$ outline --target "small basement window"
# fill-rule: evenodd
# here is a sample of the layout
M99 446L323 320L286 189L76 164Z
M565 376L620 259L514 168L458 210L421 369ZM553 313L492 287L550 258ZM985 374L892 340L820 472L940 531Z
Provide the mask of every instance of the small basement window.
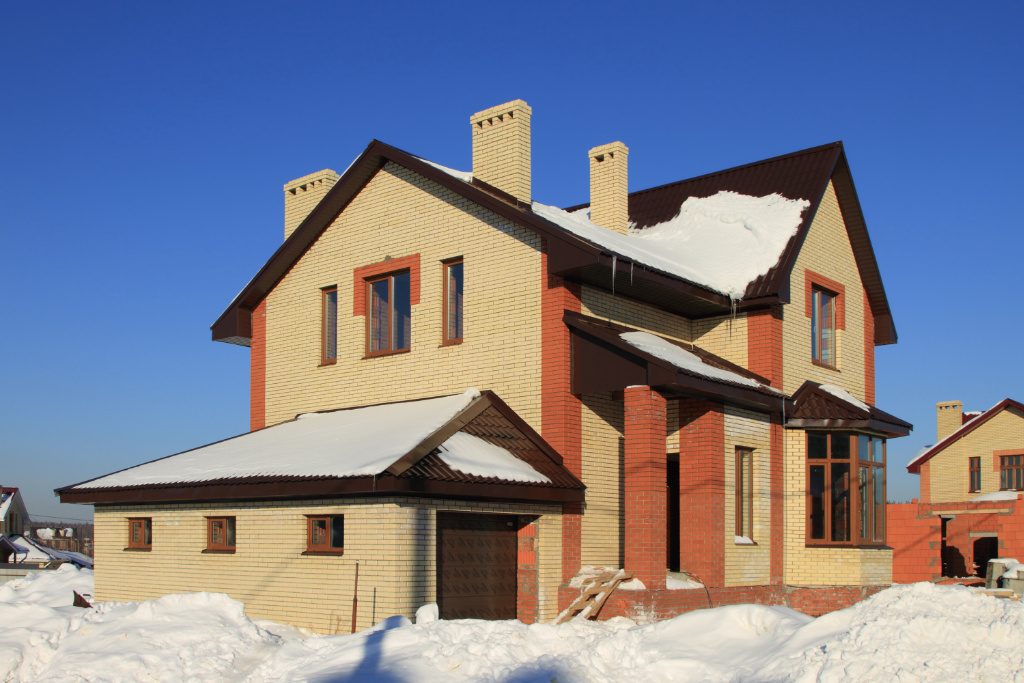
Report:
M214 551L235 551L235 517L207 517L207 549Z
M307 516L307 552L341 554L344 549L344 515L328 515L324 516Z
M139 550L150 550L152 546L152 519L148 517L144 518L129 518L129 529L128 548Z

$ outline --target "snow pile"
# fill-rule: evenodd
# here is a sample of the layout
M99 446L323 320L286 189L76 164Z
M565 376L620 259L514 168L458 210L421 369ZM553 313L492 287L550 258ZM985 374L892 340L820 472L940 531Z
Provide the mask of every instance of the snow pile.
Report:
M444 442L439 448L439 456L451 468L466 474L484 477L495 477L505 480L538 483L550 483L550 479L535 470L532 466L516 457L506 449L488 442L476 436L462 432L458 432Z
M422 161L435 168L464 182L469 183L472 181L473 177L472 173L453 169L431 161L423 158L417 157Z
M684 572L668 572L666 578L666 588L670 590L704 589L704 584Z
M846 390L838 386L830 384L822 384L818 387L823 391L826 392L848 404L853 406L865 412L870 412L870 407L864 402L856 398Z
M1015 490L1002 491L1002 490L984 494L980 494L972 497L969 501L974 502L1005 501L1015 501L1021 493Z
M638 331L620 333L619 337L634 347L667 362L689 373L733 384L758 388L769 388L755 380L730 371L714 367L705 363L699 356L681 347L651 333Z
M437 683L444 681L724 681L895 681L1018 680L1024 672L1024 604L992 598L963 587L944 587L925 583L895 586L846 610L814 619L782 607L739 605L696 611L665 621L641 626L621 617L603 623L577 620L558 626L510 621L436 620L436 605L420 609L415 626L405 617L390 617L374 628L352 635L312 636L283 625L253 622L244 615L241 604L219 594L172 595L140 603L109 603L90 610L70 607L72 587L88 593L92 573L68 568L0 586L0 681L102 680L279 681L368 681Z
M742 298L749 283L766 273L776 265L786 245L795 233L810 202L804 199L790 199L777 194L755 197L722 190L709 198L690 197L683 202L677 215L668 221L623 235L589 222L585 212L567 212L559 208L534 202L532 208L535 213L586 240L640 264L712 289L736 299Z

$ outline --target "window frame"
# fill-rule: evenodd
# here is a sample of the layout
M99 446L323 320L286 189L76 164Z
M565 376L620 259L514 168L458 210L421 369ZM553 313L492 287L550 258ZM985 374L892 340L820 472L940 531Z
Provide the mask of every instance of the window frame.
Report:
M442 345L454 345L461 344L464 339L464 276L465 272L464 263L464 257L459 256L442 261L442 285L443 289L442 310ZM459 336L451 336L449 327L450 323L452 306L450 285L451 281L450 273L453 266L461 266L463 275L462 288L463 286L462 299L458 302L459 314L459 323L461 328Z
M735 536L746 538L754 542L753 474L754 449L746 446L735 446L735 455L734 485L735 493ZM744 456L746 456L746 461L744 464ZM749 524L749 528L744 528Z
M818 284L812 284L810 288L811 304L811 358L813 363L818 366L834 370L838 369L838 332L839 293ZM822 352L822 327L821 323L822 313L821 300L826 294L829 298L830 307L829 314L831 332L830 339L831 362L824 360Z
M127 519L128 523L128 538L127 549L148 551L152 550L152 517L131 517ZM139 524L143 525L143 541L138 543L134 541L134 528Z
M319 514L317 515L306 515L306 547L305 554L340 555L344 554L345 529L344 524L345 514ZM318 544L313 543L313 535L314 525L319 521L326 521L326 529L325 533L326 543ZM334 533L334 527L339 521L341 525L342 546L337 547L332 544Z
M980 493L982 484L981 456L972 456L968 458L968 493Z
M338 309L339 295L337 285L321 288L321 357L320 366L334 365L337 363L338 337ZM334 344L333 355L329 355L328 340L329 322L328 307L330 294L334 294L333 307L334 305L333 338Z
M211 516L206 518L207 522L207 551L234 553L236 549L237 540L236 533L236 517L232 516ZM223 522L225 539L223 543L215 543L213 537L213 531L214 525L218 522ZM229 544L228 539L234 541Z
M364 280L366 308L365 358L408 353L411 349L412 284L413 285L411 268L402 268L397 270L368 277ZM407 275L409 282L409 312L410 326L407 344L404 348L394 348L394 310L395 304L394 289L395 277L403 274ZM383 281L387 281L388 287L387 321L388 337L388 348L379 350L372 350L371 343L374 313L373 306L373 284Z
M887 441L885 437L873 433L842 430L806 430L805 438L805 545L811 547L886 548L887 522ZM833 502L832 465L847 465L846 493L849 500L847 515L850 519L848 541L833 540ZM822 493L823 521L823 538L812 538L812 504L811 477L812 467L824 467L824 485ZM810 458L811 434L823 434L827 436L825 457ZM833 437L844 434L849 440L847 458L833 457ZM866 488L871 507L868 514L870 534L866 535L862 513L861 488ZM859 441L861 437L869 439L867 459L860 457ZM872 443L881 442L880 461L873 458ZM881 504L876 499L876 477L881 472ZM861 477L862 468L867 469L867 479L863 481Z
M1001 491L1024 491L1024 454L1007 454L999 456L1000 488ZM1007 482L1010 477L1016 479L1013 486L1006 486Z

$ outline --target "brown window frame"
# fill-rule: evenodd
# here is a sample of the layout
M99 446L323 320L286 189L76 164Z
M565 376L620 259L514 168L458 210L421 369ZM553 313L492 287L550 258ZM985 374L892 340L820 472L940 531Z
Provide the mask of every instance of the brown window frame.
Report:
M321 359L319 363L323 366L337 364L338 334L338 289L335 285L321 289ZM328 334L330 326L328 308L330 294L334 294L333 307L334 305L333 336L334 346L333 355L330 354Z
M812 362L816 365L831 369L838 369L838 340L837 331L839 327L837 318L839 307L839 293L813 283L811 287L812 302L811 307L811 350ZM821 323L823 307L819 306L820 295L827 295L831 304L829 314L831 337L830 343L831 351L831 361L823 360L823 354L822 333L823 327Z
M887 518L887 440L881 436L861 432L810 430L805 433L805 544L810 547L885 547ZM847 514L849 519L847 540L833 540L833 489L832 468L836 465L847 467L845 490L848 499ZM823 538L813 538L811 472L814 467L824 467L824 485L822 493L823 521ZM810 458L811 434L823 434L827 436L825 457ZM870 535L866 535L862 515L861 491L863 486L866 490L872 507L868 512ZM849 438L847 458L833 457L833 443L836 436ZM860 458L859 442L862 437L868 439L868 459ZM881 442L881 461L874 460L871 448L874 441ZM881 504L876 501L876 478L881 477Z
M128 541L127 548L134 550L152 550L152 517L134 517L128 519ZM136 542L134 530L137 525L142 525L143 531L141 542Z
M307 524L306 537L307 543L306 554L325 554L340 555L344 553L344 537L345 533L344 524L344 514L334 514L330 515L306 515ZM314 525L320 521L326 521L325 543L314 544ZM337 522L341 524L342 545L339 547L332 544L334 527Z
M1005 491L1019 491L1024 490L1024 454L1000 455L999 465L1000 477L1000 490ZM1012 478L1017 481L1007 481Z
M411 350L411 324L413 284L411 269L405 268L369 277L364 280L366 303L366 312L365 357L376 357L406 353ZM406 347L395 348L393 316L395 302L394 295L394 281L395 277L404 274L409 278L410 329ZM388 331L388 349L371 350L371 337L374 315L372 285L382 281L388 281L387 327Z
M981 456L973 456L968 458L968 493L977 493L981 491L982 480L981 465Z
M735 496L735 536L754 540L753 473L754 449L738 445L735 449L735 476L734 482ZM747 525L744 518L749 516L749 528L745 528ZM744 456L746 456L746 461L744 464Z
M236 518L233 516L216 516L214 517L207 517L207 550L211 551L226 552L234 552L236 549ZM218 543L214 541L214 526L218 523L223 523L225 539L223 543ZM228 543L229 538L234 542Z
M442 331L442 345L449 345L462 344L464 337L464 258L460 256L442 261L443 296L442 305L443 312ZM458 302L459 314L459 322L462 327L458 336L452 336L449 329L452 306L450 284L451 279L450 274L452 266L462 266L463 271L463 298Z

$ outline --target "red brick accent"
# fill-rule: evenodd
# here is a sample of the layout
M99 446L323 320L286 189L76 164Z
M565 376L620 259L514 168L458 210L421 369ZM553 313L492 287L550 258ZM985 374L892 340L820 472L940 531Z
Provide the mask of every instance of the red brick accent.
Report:
M365 265L354 269L353 274L353 316L364 316L366 312L367 296L364 284L367 279L386 274L404 270L410 270L410 300L413 305L420 303L420 253L389 259L377 263Z
M608 599L597 618L603 620L618 616L649 619L663 619L694 610L737 604L748 604L783 605L812 616L817 616L848 607L887 587L882 585L864 586L823 586L803 587L781 585L777 586L721 587L704 589L627 591L618 589ZM567 603L578 595L578 589L562 588L560 592L560 603Z
M748 366L750 370L770 380L771 386L778 389L783 389L782 322L781 306L772 308L749 312L747 316L748 332Z
M941 576L941 520L934 516L919 516L919 505L915 503L887 504L887 544L893 548L893 581L897 583L907 583L937 579Z
M580 312L582 308L579 284L566 282L559 276L549 274L546 249L542 254L542 303L541 320L542 342L541 377L541 433L551 446L562 455L564 464L576 477L581 477L582 445L582 404L580 398L571 393L571 355L569 330L562 319L566 310ZM577 573L581 565L582 505L568 504L563 506L562 573L566 582Z
M538 590L539 580L537 554L537 526L534 518L522 518L517 534L518 538L517 571L518 588L517 593L517 618L524 623L536 623L538 616Z
M666 416L666 398L648 386L632 386L624 389L624 485L625 569L630 571L650 589L664 588L666 573L666 454L665 450Z
M769 582L773 585L783 584L784 562L784 432L780 417L771 417L770 429L769 477L770 495L770 547Z
M874 405L876 400L875 387L875 343L874 339L875 329L874 316L866 290L864 294L864 356L865 378L865 401L870 405Z
M812 317L812 288L816 286L836 294L835 312L836 316L836 329L845 330L845 285L805 268L805 317Z
M264 299L256 308L252 314L250 349L250 431L260 429L265 426L266 403L266 302Z
M724 414L722 404L700 399L680 399L679 403L680 447L680 527L681 569L698 577L708 587L724 586L724 551L725 529L724 509L725 493L725 455ZM627 480L632 474L627 466L626 472Z

